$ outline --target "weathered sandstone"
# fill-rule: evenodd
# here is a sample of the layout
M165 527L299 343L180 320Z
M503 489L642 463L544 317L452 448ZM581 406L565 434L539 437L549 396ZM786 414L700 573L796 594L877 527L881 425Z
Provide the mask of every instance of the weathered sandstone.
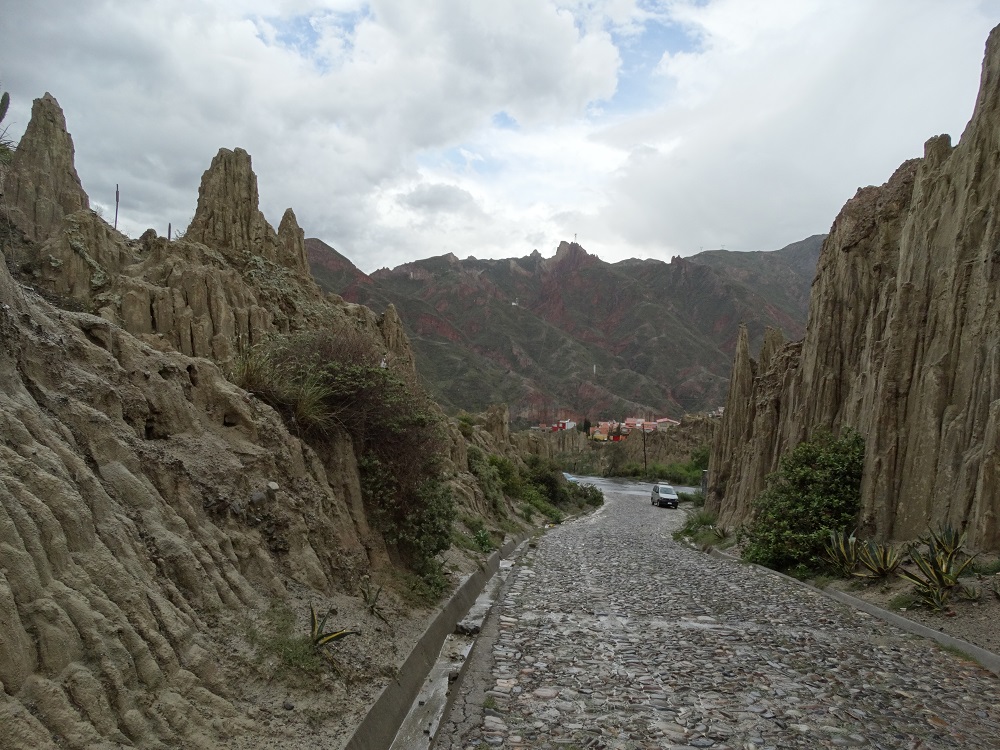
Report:
M54 98L40 99L6 181L8 197L28 195L11 215L25 237L0 264L0 746L13 749L218 747L233 737L261 737L276 727L247 716L241 662L232 649L255 614L277 601L301 616L312 602L354 606L361 574L392 576L389 550L362 499L355 447L347 433L333 434L326 444L312 448L290 433L276 411L226 380L222 368L235 353L275 333L347 325L367 334L404 373L415 376L412 351L393 307L381 315L320 292L306 270L302 232L289 209L275 233L258 210L255 178L246 152L221 152L203 178L198 211L186 238L169 241L150 230L138 240L127 239L90 210L72 163L72 142ZM358 657L348 703L346 684L332 682L322 699L324 714L355 721L370 694L398 668L396 645L378 623L351 644ZM490 511L468 469L464 439L452 424L443 443L444 465L459 500L471 513ZM419 633L418 615L405 615L397 621ZM285 737L275 747L301 747L298 739Z
M712 454L708 507L718 510L724 525L746 521L767 473L776 469L781 456L818 429L854 427L864 435L866 448L861 521L861 532L888 539L911 539L932 528L947 523L967 530L971 546L982 549L1000 547L1000 463L996 452L1000 435L1000 322L996 315L1000 285L1000 116L1000 26L990 34L976 108L959 144L953 148L947 135L928 140L923 158L904 163L884 186L861 189L841 210L825 243L811 297L809 320L804 341L776 350L767 344L758 364L752 361L743 338L736 354L725 418Z
M73 142L67 131L63 112L54 98L48 93L34 101L29 124L15 153L13 165L2 186L9 219L32 241L42 241L59 228L63 216L89 207L89 201L75 168Z

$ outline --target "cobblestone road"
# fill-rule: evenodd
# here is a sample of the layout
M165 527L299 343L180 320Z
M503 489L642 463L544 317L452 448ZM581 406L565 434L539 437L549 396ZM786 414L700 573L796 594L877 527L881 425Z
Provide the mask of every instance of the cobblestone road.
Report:
M453 710L439 729L436 749L500 748L622 749L669 748L761 749L854 747L928 749L941 748L1000 749L1000 681L992 673L938 649L936 645L784 579L748 566L720 560L674 543L670 533L682 523L684 511L654 508L645 497L611 494L598 513L552 530L517 563L486 625Z

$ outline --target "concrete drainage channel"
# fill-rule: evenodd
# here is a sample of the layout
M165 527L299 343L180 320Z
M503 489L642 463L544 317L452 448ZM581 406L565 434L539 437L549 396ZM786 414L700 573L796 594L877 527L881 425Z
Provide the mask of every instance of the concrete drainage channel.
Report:
M429 747L448 702L448 683L461 674L478 632L492 605L493 591L486 588L498 572L505 578L513 563L511 559L525 548L528 539L520 538L509 542L487 559L483 568L468 577L461 585L427 628L400 669L398 679L385 687L347 744L344 750L415 750Z

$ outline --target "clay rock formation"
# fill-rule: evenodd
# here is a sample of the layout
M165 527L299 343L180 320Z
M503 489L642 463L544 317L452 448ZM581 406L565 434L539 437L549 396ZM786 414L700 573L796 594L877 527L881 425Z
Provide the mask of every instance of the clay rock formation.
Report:
M73 141L66 129L65 117L55 98L48 93L33 101L31 119L15 153L13 165L2 186L11 221L32 241L42 241L59 228L62 216L89 208L89 201L75 168Z
M370 336L395 365L415 376L412 351L394 308L381 314L321 292L305 270L303 234L290 210L275 233L260 216L249 158L224 154L206 174L196 220L221 248L188 239L169 241L150 231L137 241L122 236L89 209L72 164L72 142L54 100L46 96L21 143L7 186L33 185L38 201L16 215L25 237L0 264L0 728L3 748L220 747L227 736L258 736L267 730L236 709L239 674L230 663L233 630L245 627L247 614L276 599L302 608L313 598L351 597L361 573L390 569L390 554L362 499L356 451L347 433L336 433L314 450L289 433L277 413L228 381L220 367L239 349L275 333L348 325ZM351 690L374 691L398 665L377 630L357 637L368 664ZM462 436L452 429L447 440L458 497L475 499ZM50 180L39 171L47 165L57 172ZM14 280L11 267L31 286Z
M904 163L884 186L864 188L843 207L824 245L812 294L805 340L762 355L760 363L752 363L745 342L738 349L723 426L713 450L708 507L719 510L723 524L735 524L749 517L752 501L782 455L819 428L855 427L865 436L866 451L862 493L861 531L888 539L910 539L943 523L967 530L970 545L982 549L1000 548L1000 459L1000 322L996 315L1000 285L1000 159L1000 26L989 35L976 109L957 147L945 135L928 140L923 158Z
M35 102L33 118L17 149L14 165L7 178L8 195L26 195L29 187L35 203L20 199L11 215L27 238L41 241L13 251L12 263L27 274L37 287L115 323L153 347L226 362L242 349L275 334L350 321L383 341L387 354L403 366L413 370L413 353L394 308L379 315L364 307L321 292L309 274L303 234L291 209L285 211L276 233L259 211L257 183L249 155L241 149L220 151L202 177L196 214L184 239L169 241L151 230L138 240L128 240L91 211L73 165L72 138L66 130L64 116L53 98L49 95ZM45 176L48 168L55 170L55 177Z
M290 435L272 409L251 402L209 361L151 349L119 327L91 314L57 310L19 286L0 262L0 546L0 720L5 748L103 747L215 747L220 735L249 729L234 709L218 662L226 632L210 627L297 583L318 591L334 591L366 567L375 541L364 517L351 444L346 440L323 460Z
M256 256L306 275L308 271L303 232L299 227L291 209L286 209L276 234L259 209L259 196L256 176L252 169L251 157L245 150L238 148L234 150L221 149L202 178L195 215L185 234L186 239L218 249L231 257L243 260Z

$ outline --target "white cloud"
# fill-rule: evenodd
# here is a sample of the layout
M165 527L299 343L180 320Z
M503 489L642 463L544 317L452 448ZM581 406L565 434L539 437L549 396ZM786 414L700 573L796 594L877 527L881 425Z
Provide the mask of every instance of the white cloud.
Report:
M49 90L60 100L76 144L78 169L93 202L113 209L115 183L123 189L120 225L131 234L185 224L193 212L200 176L219 147L245 147L254 157L264 212L274 222L291 205L309 236L320 236L367 270L444 252L483 257L523 255L536 246L545 254L578 231L584 246L610 259L696 252L701 245L768 250L828 228L840 206L858 185L882 181L929 136L948 130L957 136L972 110L985 35L1000 16L1000 0L956 0L944 8L933 0L516 0L472 4L458 0L254 0L220 3L203 0L34 0L6 13L17 25L0 52L0 85L12 94L9 135L18 136L27 123L30 100ZM655 74L633 61L649 59Z

